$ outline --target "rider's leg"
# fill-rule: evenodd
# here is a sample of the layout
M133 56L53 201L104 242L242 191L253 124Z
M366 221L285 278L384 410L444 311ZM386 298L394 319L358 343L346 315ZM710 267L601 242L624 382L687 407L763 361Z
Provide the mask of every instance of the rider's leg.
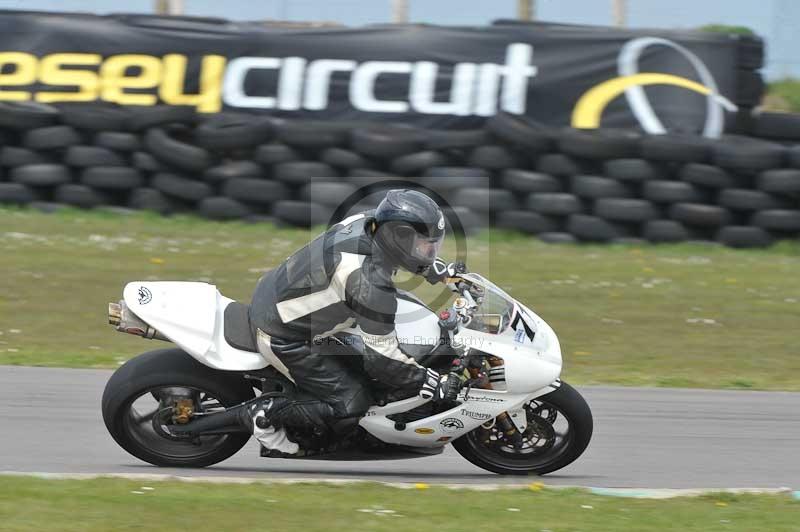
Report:
M279 397L267 398L259 410L264 410L264 415L277 424L308 430L336 429L342 419L355 418L363 414L372 403L366 379L352 370L344 361L341 356L333 355L327 350L310 342L285 340L267 336L269 343L268 348L288 370L299 391L288 398ZM259 331L259 348L264 350L265 335Z

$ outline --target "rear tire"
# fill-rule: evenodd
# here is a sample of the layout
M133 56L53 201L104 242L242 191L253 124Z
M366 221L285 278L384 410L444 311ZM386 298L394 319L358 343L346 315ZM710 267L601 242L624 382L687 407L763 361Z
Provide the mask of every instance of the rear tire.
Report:
M248 433L233 433L222 436L218 444L207 451L183 456L167 455L152 446L145 445L141 438L135 438L127 421L132 403L155 388L166 387L182 387L193 388L210 393L225 407L230 407L253 398L255 393L239 373L215 370L203 365L178 348L167 348L144 353L128 361L115 371L105 388L102 400L102 414L107 429L116 442L131 455L155 465L165 467L205 467L223 461L237 452L246 444L250 437ZM174 442L164 438L164 442L169 442L173 449L185 446L182 450L192 450L193 444L189 442ZM158 438L149 441L160 443Z
M534 401L556 409L557 413L568 421L569 428L563 440L563 445L555 444L544 452L523 459L504 457L481 443L473 435L480 431L481 427L453 441L453 447L466 459L475 465L489 471L500 474L517 475L543 475L561 469L574 461L583 453L590 442L593 430L593 420L590 408L581 395L573 388L563 381L560 387L554 391L535 399Z

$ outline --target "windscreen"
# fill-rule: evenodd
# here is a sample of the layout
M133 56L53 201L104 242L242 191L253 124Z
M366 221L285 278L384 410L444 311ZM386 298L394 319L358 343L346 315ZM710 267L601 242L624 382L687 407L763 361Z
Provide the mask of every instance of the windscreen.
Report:
M472 321L468 324L467 328L491 334L499 334L509 328L514 309L514 300L498 287L484 278L476 274L466 274L461 277L482 289L482 299L473 315Z

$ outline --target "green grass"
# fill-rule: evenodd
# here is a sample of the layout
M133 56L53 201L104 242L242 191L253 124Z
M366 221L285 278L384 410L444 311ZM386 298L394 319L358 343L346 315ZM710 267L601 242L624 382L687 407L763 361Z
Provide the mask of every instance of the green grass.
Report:
M754 31L748 27L744 26L740 26L719 24L707 24L699 28L700 31L729 34L748 35L755 35Z
M713 532L718 531L800 531L800 503L785 495L721 495L663 500L629 499L596 496L580 490L512 489L486 492L432 487L425 489L400 489L374 484L356 484L343 486L306 484L285 485L196 484L108 479L85 480L48 480L20 477L3 477L0 487L0 531L60 531L101 532L125 530L192 531L327 531L337 530L378 532L382 531L435 530L440 532L473 530L534 531L607 531L634 530L638 532L673 530Z
M800 80L793 78L786 78L769 84L767 93L765 96L765 104L766 110L787 112L800 113Z
M800 390L800 335L800 243L783 243L768 250L744 251L699 245L641 246L551 246L523 236L493 231L468 241L468 267L489 277L539 313L560 335L565 362L563 378L574 383L750 389ZM121 216L95 212L69 211L47 215L25 210L1 209L0 222L0 364L112 368L133 355L165 344L118 333L106 324L107 302L119 300L124 283L134 280L200 280L215 283L225 295L247 302L259 276L313 236L313 232L236 223L214 223L192 218L162 218L152 215ZM422 291L427 298L435 297L432 287ZM444 251L452 257L453 245Z

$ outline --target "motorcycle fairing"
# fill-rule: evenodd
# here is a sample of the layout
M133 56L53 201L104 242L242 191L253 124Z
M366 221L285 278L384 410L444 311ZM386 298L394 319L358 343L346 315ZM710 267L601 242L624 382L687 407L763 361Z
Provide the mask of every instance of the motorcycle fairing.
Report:
M261 354L240 350L228 344L224 335L224 310L233 300L222 296L214 285L200 282L136 281L127 284L123 292L123 298L131 311L203 364L216 369L238 371L255 370L265 368L269 364Z
M517 427L524 430L525 424L523 405L535 398L555 390L560 384L559 377L562 366L561 350L556 334L549 325L531 310L506 296L514 304L509 323L514 323L517 317L527 325L527 330L520 322L515 329L509 326L496 335L464 327L453 337L453 342L503 359L503 365L495 369L501 381L496 383L494 390L476 389L462 390L459 399L462 404L438 414L399 426L385 416L410 410L424 404L427 400L417 397L371 408L359 422L363 428L383 441L411 446L428 446L443 445L465 434L505 412L516 413L518 419L512 418ZM470 276L473 283L495 287L478 276Z
M460 393L459 400L461 404L446 411L400 426L386 416L408 411L425 404L428 400L419 397L415 397L391 403L381 407L372 407L359 422L360 426L379 439L388 443L417 447L443 446L455 439L494 419L503 412L519 412L525 404L535 398L554 391L561 384L557 379L552 382L530 393L521 394L479 389L464 390Z

